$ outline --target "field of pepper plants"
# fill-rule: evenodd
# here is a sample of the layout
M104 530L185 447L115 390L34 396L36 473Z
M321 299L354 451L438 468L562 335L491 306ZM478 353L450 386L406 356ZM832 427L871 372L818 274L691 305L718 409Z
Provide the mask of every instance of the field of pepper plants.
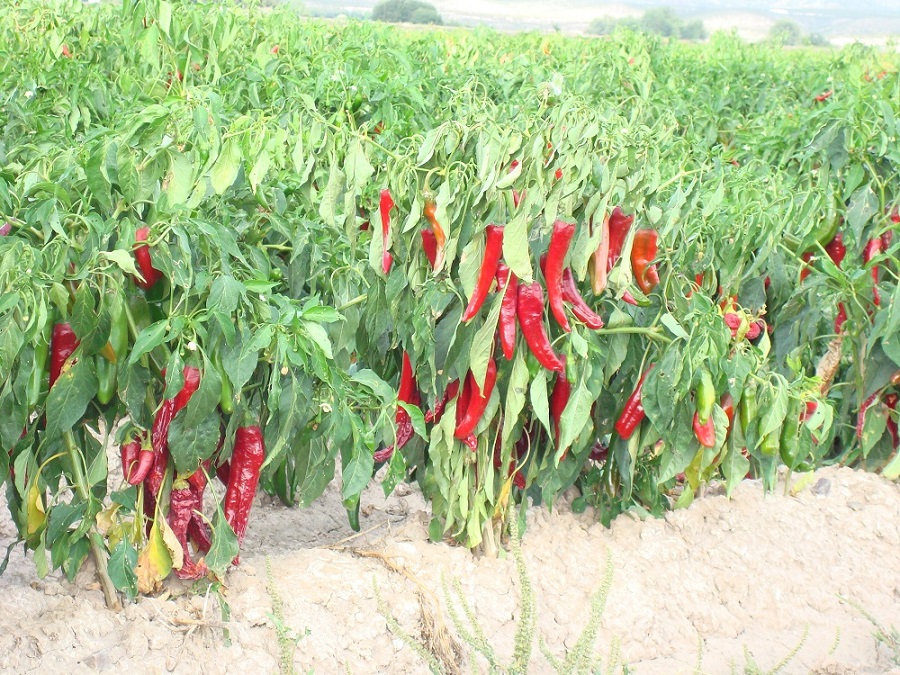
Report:
M527 503L551 505L574 486L576 512L590 508L606 526L621 512L656 516L690 504L712 480L731 492L748 476L772 492L781 473L838 463L900 477L896 404L900 390L898 247L900 77L896 56L858 45L839 51L785 51L717 35L704 45L671 43L625 31L605 40L456 30L412 32L371 22L311 23L286 12L169 0L126 0L120 5L21 0L0 8L0 455L0 475L18 535L8 549L26 547L40 577L59 569L72 579L91 556L109 607L159 590L167 577L221 582L238 558L257 489L292 505L309 506L336 480L351 525L358 528L361 494L377 472L386 495L405 482L416 484L432 509L429 535L496 556Z

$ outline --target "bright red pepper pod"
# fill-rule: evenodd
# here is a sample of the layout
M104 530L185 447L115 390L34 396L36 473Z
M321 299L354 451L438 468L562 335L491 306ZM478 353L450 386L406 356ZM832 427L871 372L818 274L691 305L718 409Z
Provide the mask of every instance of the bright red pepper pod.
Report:
M63 367L66 362L72 355L79 345L79 341L76 336L74 331L68 322L55 324L53 328L50 344L49 386L52 387L62 373Z
M544 300L542 287L539 283L535 282L531 284L520 284L518 288L517 315L526 342L539 363L546 369L563 373L564 367L562 361L554 351L543 323Z
M608 255L607 262L607 272L611 271L615 264L621 256L621 252L634 219L634 215L625 215L621 208L617 206L613 210L609 217L608 223L609 233Z
M843 235L839 231L828 244L824 247L829 257L839 269L846 255L846 247L843 242Z
M728 420L729 431L733 426L735 411L732 394L726 392L722 397L720 401L720 406L725 413Z
M622 300L628 304L635 306L639 304L632 294L628 291L625 291L622 296Z
M881 237L874 237L867 242L863 252L863 260L866 265L874 258L882 252L883 248L883 243ZM873 265L871 272L873 283L873 302L876 306L880 306L880 295L878 287L879 269L879 265Z
M694 412L693 425L694 434L701 446L708 448L714 447L716 442L714 421L711 415L704 424L700 422L698 413Z
M604 323L601 317L595 312L590 307L583 298L578 289L573 275L571 269L567 268L563 270L562 285L562 289L563 299L571 304L573 314L590 329L597 330L603 327Z
M471 395L462 418L458 421L454 434L456 438L464 442L473 450L477 448L477 443L473 446L474 437L473 433L485 412L495 385L497 377L497 368L494 359L489 358L483 389L479 388L471 371L467 376L467 384L470 388Z
M389 189L383 189L380 194L380 198L379 207L382 225L383 254L382 259L382 270L384 274L389 274L393 261L393 257L388 248L390 232L390 211L395 205Z
M645 417L645 413L642 403L642 389L647 375L654 366L652 363L641 376L635 389L627 401L618 419L615 424L615 430L624 441L629 439Z
M502 254L503 236L504 229L502 225L491 224L487 226L484 255L476 284L472 294L462 316L462 322L469 322L482 307L495 278L498 265Z
M843 302L838 304L838 311L834 321L834 330L836 334L841 334L843 326L846 321L848 317L847 315L845 306Z
M568 403L571 393L571 384L567 378L565 371L557 373L556 380L550 398L549 402L551 417L553 422L555 443L559 446L559 441L561 425L561 417ZM562 360L565 367L565 355Z
M732 339L736 338L742 322L741 318L737 313L729 312L724 315L724 322L730 330Z
M437 257L437 241L434 232L429 228L423 228L420 232L423 249L433 271L436 267Z
M504 294L502 301L500 315L497 329L504 357L511 361L514 355L517 330L518 278L505 264L499 263L496 276L498 285Z
M138 229L135 234L135 238L136 246L134 250L135 259L143 280L135 279L135 283L144 290L148 290L154 286L162 277L162 273L153 266L150 250L149 246L145 243L149 238L150 228L145 226Z
M542 265L546 282L548 299L551 311L558 324L566 332L571 332L571 327L565 312L562 286L564 262L576 228L575 224L559 220L554 223L546 258L546 263Z

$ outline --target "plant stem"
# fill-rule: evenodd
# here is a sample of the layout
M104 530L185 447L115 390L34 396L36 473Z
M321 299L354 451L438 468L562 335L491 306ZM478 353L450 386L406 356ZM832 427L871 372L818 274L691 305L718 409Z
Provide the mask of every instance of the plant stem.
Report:
M92 553L95 560L98 576L108 609L117 611L121 609L116 590L109 576L105 548L99 533L92 526L88 536ZM80 498L87 502L91 499L90 489L87 482L81 462L82 458L71 431L67 431L63 435L72 466L75 487Z
M362 294L337 307L335 310L339 312L361 303L367 300L368 294Z
M669 343L672 340L661 333L659 329L654 328L631 326L621 326L619 327L598 329L596 332L602 335L621 334L634 334L643 335L651 339L657 340Z

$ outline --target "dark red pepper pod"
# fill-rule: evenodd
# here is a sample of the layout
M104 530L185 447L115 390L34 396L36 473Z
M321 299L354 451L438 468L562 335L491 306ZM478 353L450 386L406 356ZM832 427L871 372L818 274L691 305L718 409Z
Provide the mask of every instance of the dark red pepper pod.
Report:
M838 311L834 323L834 330L836 334L840 334L842 332L842 328L848 317L847 315L845 306L843 302L838 304Z
M843 242L843 235L839 231L828 244L824 247L829 257L839 269L846 255L846 247Z
M570 332L571 328L565 313L562 282L564 263L572 239L575 233L575 224L558 220L554 223L545 262L542 258L542 265L546 283L548 300L552 314L562 329L566 332Z
M423 249L432 269L435 269L437 260L437 239L434 231L430 228L423 228L420 232Z
M154 455L150 441L146 434L141 434L128 443L120 447L123 469L123 474L127 483L131 485L138 485L144 481L153 465Z
M420 401L414 374L408 353L404 351L398 393L398 401L417 406ZM395 417L396 448L403 448L413 436L414 432L411 419L405 409L398 404Z
M619 436L625 440L629 439L645 417L645 413L642 403L642 387L648 374L655 364L651 364L642 375L635 389L627 401L618 419L615 424L615 429Z
M380 199L379 206L382 225L383 253L382 258L382 269L385 275L389 273L393 262L393 257L388 248L390 231L390 211L395 206L389 189L382 189L380 195Z
M145 243L149 238L150 228L145 226L138 229L135 234L135 239L136 245L134 253L138 268L143 279L135 279L135 283L144 290L148 290L154 286L163 276L161 272L153 266L150 250L149 246Z
M549 401L551 417L553 422L555 442L558 448L561 426L561 417L568 403L571 393L571 384L568 379L565 370L562 372L558 373L556 379ZM563 355L561 358L565 367L566 358Z
M608 225L609 227L609 240L607 264L607 272L611 271L615 264L621 256L621 252L634 219L634 215L625 215L621 208L617 206L613 210L609 217Z
M240 545L246 532L250 512L259 481L261 468L265 458L265 449L262 431L259 426L246 426L237 428L231 462L229 479L224 504L224 515L226 520L236 533ZM239 556L235 558L234 564L239 564Z
M487 226L484 255L475 287L462 316L462 322L469 322L482 307L495 278L499 262L502 254L503 236L504 227L500 225L492 224Z
M864 249L863 256L864 263L867 264L874 258L882 252L883 244L881 237L874 237L868 241ZM873 283L873 302L876 306L880 306L880 295L878 287L879 269L878 265L873 265L871 272Z
M508 360L513 360L517 331L517 320L518 278L505 264L499 263L496 276L499 287L504 291L498 325L498 332L501 346L504 356Z
M51 388L61 374L63 367L65 363L78 347L79 343L74 331L68 322L55 324L53 328L50 345L50 354L49 385Z
M571 269L567 268L563 272L562 287L563 299L571 304L573 314L583 323L589 328L595 330L602 328L604 323L601 317L591 309L583 298L578 289Z
M497 374L497 368L494 359L489 358L483 388L479 388L471 371L467 375L467 383L470 387L471 394L463 416L458 422L454 434L456 438L462 441L474 450L477 446L473 432L482 418L486 409L496 382Z
M693 429L695 436L702 447L710 448L715 447L715 428L713 416L709 416L705 423L701 423L699 419L699 414L695 412L693 418Z
M434 409L426 412L424 416L425 422L437 424L441 419L447 403L456 397L459 390L459 378L448 384L442 397L435 404Z
M544 300L542 286L536 282L531 284L520 284L518 288L517 311L518 320L527 344L541 365L549 370L560 372L564 372L564 367L560 358L553 350L543 322Z

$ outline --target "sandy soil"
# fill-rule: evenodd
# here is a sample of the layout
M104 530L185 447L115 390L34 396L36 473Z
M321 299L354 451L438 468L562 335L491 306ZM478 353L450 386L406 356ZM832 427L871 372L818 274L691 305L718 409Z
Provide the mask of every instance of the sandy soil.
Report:
M891 650L874 638L874 625L859 610L864 609L885 628L900 627L900 485L847 469L827 469L794 497L763 497L759 483L742 483L731 501L713 493L662 520L640 521L621 516L608 531L594 521L591 512L574 516L564 503L552 513L543 508L531 508L522 552L536 597L537 633L529 673L555 672L538 647L537 635L559 659L573 646L590 616L591 598L603 582L609 554L613 581L594 650L605 659L616 647L632 673L647 674L744 672L748 654L764 671L773 668L807 635L795 658L780 672L828 674L900 673ZM403 485L387 500L374 485L364 497L363 536L347 540L350 535L336 488L308 509L286 509L262 498L252 520L241 565L228 577L231 620L223 624L216 599L175 581L160 597L146 598L116 614L106 610L89 564L72 584L54 575L38 580L32 562L17 549L0 584L0 672L66 672L232 673L277 672L279 665L278 625L300 641L290 656L298 673L428 673L423 660L389 628L376 600L376 584L386 610L411 635L432 634L427 642L437 653L453 654L454 641L464 664L471 655L448 616L441 580L458 580L501 664L510 662L521 603L514 559L477 559L461 548L427 541L428 508L417 490ZM15 537L2 504L0 547ZM432 637L444 625L450 632L446 641ZM223 644L223 628L228 627L232 645Z

